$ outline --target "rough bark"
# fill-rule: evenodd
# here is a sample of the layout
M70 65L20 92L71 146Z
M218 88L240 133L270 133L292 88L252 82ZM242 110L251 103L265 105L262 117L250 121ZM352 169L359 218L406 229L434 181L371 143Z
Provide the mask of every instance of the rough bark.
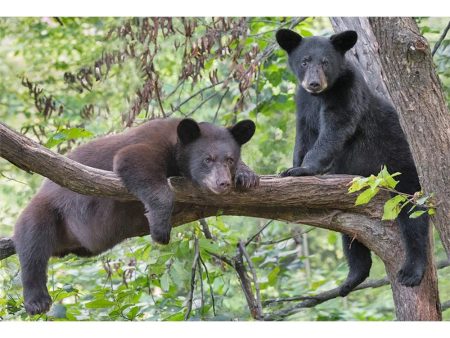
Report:
M349 54L351 61L363 71L367 82L371 84L377 93L393 103L399 112L401 125L405 132L417 165L421 182L425 193L436 192L440 202L445 196L450 197L448 179L450 157L444 134L448 137L450 129L444 124L436 125L436 119L443 114L432 111L435 105L446 111L441 89L432 65L431 57L413 61L409 60L410 56L408 51L409 45L402 49L400 42L417 42L418 34L414 35L414 40L409 40L404 37L409 36L411 27L398 24L397 20L416 23L410 18L346 18L332 18L333 27L337 31L352 29L358 32L358 42ZM401 320L441 320L441 314L434 258L432 254L433 243L430 239L429 267L420 286L415 288L406 288L397 283L395 277L398 268L385 261L388 276L391 282L397 318ZM436 224L444 242L448 240L448 217L436 218ZM422 82L413 77L418 74L431 80ZM433 147L429 142L428 133L441 135L432 139ZM429 164L436 155L439 166ZM415 115L425 115L436 115L436 117L421 117L415 120ZM397 100L392 97L392 90L396 90ZM438 211L441 216L446 213L445 208ZM423 104L429 104L428 109L424 109ZM442 158L443 153L447 153L447 159ZM425 177L433 174L428 182ZM395 245L391 250L399 252ZM427 133L417 132L427 130ZM425 39L419 38L422 43ZM382 27L377 29L373 26Z
M380 47L379 52L383 76L391 98L399 113L400 122L409 142L423 189L426 194L434 193L438 204L433 220L447 253L450 256L450 116L440 81L435 71L430 48L426 39L420 35L419 29L413 18L403 17L392 17L388 18L370 18L369 22Z

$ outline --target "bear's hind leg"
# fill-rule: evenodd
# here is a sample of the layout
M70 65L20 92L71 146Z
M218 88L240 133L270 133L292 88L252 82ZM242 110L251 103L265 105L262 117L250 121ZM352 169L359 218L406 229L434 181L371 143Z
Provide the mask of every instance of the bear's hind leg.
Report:
M36 205L32 202L20 217L15 227L14 240L16 251L19 257L21 268L21 276L23 287L24 305L28 314L32 315L46 313L50 308L52 301L49 295L46 284L47 280L47 266L56 244L56 215L50 210Z
M370 270L372 263L370 250L358 241L353 239L347 235L342 235L343 245L343 249L348 262L349 268L349 272L347 277L343 284L340 286L339 295L343 297L347 296L355 287L361 283L369 276Z
M405 206L400 213L398 217L398 222L400 226L406 249L406 259L398 273L398 280L402 285L411 287L419 285L425 272L427 265L427 254L429 239L428 214L426 212L418 218L410 218L408 212L409 206ZM416 208L415 211L424 210L420 208Z

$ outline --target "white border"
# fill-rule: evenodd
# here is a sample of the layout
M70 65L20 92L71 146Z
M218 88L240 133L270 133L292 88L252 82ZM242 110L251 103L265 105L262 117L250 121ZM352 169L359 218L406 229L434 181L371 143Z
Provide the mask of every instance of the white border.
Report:
M418 1L410 0L406 1L394 0L268 0L15 0L11 1L3 0L0 6L0 16L450 16L450 2L443 0L422 0Z
M379 338L387 335L393 337L423 338L429 336L431 332L433 336L444 337L449 333L450 323L434 322L392 322L388 323L374 322L231 322L100 322L39 322L35 323L25 322L5 322L0 325L2 334L6 337L23 337L44 338L62 336L66 338L95 337L153 337L157 338L166 337L198 338L211 337L217 338L222 337L237 337L272 338L287 334L293 337L312 337L317 338L321 337L370 338Z

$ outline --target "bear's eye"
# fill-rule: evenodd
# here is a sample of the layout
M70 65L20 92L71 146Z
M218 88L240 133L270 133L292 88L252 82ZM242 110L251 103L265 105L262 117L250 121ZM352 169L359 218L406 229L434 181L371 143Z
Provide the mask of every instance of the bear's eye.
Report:
M306 67L307 66L307 62L305 61L304 60L301 64L302 67Z
M234 159L230 157L226 159L226 160L229 165L233 165L234 161Z
M210 164L214 161L213 160L211 157L208 157L204 159L204 162L209 165Z
M322 63L323 66L327 66L328 65L328 61L327 60L323 60Z

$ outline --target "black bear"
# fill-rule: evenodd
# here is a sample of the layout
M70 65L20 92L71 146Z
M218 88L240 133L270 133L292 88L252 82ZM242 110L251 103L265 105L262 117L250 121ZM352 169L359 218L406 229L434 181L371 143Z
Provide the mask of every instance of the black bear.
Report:
M347 174L367 176L378 173L383 165L387 165L388 171L401 173L398 191L411 194L421 189L415 165L407 142L401 128L395 108L384 99L376 95L365 81L360 71L347 60L345 54L357 42L357 34L353 31L346 31L333 35L329 38L317 36L304 38L289 29L281 29L276 34L277 43L288 53L288 62L299 83L296 95L296 139L294 153L293 167L283 172L280 176L291 176L314 175L326 173L335 174ZM427 266L427 251L429 231L427 213L416 219L409 218L408 208L403 208L398 219L406 250L406 259L397 276L401 284L412 287L420 284ZM349 275L340 288L340 295L345 296L356 286L368 277L372 262L369 248L343 234L344 251L349 265Z
M120 134L103 137L92 141L76 149L68 157L81 163L96 168L113 171L118 174L129 191L140 200L127 202L78 194L47 180L23 212L16 223L13 240L20 260L25 309L30 314L44 313L50 308L51 300L46 286L48 261L51 256L61 256L72 253L82 256L92 256L104 251L127 238L150 233L153 240L165 244L169 242L171 227L170 221L174 196L167 183L168 176L185 176L204 190L217 194L223 194L229 192L233 184L246 188L257 186L260 178L240 160L240 147L254 135L256 125L250 120L244 120L229 128L219 127L209 123L197 123L191 119L166 119L150 121Z

